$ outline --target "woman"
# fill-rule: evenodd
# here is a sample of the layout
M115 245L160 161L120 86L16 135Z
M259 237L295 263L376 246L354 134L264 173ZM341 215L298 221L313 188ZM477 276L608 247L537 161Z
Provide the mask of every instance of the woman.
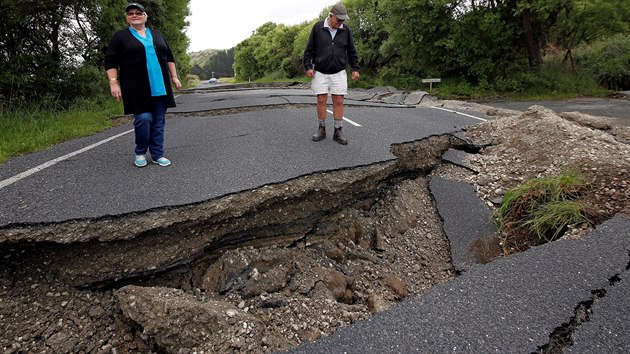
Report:
M146 154L149 150L153 162L161 166L167 166L172 163L164 156L164 131L166 108L176 107L170 81L179 89L181 84L178 78L174 58L165 38L159 31L146 28L147 16L144 6L137 3L130 3L125 7L126 17L129 27L115 33L107 48L104 64L109 80L111 95L118 100L123 99L124 114L134 114L135 146L135 165L139 167L147 166Z

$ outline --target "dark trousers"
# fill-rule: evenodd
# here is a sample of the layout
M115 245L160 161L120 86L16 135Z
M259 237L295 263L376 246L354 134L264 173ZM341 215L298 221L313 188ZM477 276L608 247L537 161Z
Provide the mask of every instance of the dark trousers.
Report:
M144 155L149 151L153 160L156 160L164 156L164 134L166 107L166 100L162 97L153 97L152 100L153 107L152 111L134 115L134 125L136 146L135 151L135 155Z

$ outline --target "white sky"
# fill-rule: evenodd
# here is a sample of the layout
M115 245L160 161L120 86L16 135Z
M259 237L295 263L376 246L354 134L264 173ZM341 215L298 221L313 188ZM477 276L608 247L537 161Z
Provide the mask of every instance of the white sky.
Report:
M323 9L330 7L339 0L229 0L225 1L209 0L190 0L190 10L189 25L187 32L190 42L188 50L190 52L208 49L230 49L253 34L251 33L266 22L273 22L279 24L294 25L317 18Z

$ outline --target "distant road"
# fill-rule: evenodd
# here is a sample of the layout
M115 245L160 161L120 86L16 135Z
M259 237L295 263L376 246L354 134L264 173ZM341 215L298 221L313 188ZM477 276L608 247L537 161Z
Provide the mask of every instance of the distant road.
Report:
M576 111L595 116L602 116L615 118L618 125L630 126L630 100L618 99L582 98L577 99L551 101L524 101L478 102L487 105L498 108L503 108L521 111L525 111L530 107L534 105L541 105L558 112L571 112Z

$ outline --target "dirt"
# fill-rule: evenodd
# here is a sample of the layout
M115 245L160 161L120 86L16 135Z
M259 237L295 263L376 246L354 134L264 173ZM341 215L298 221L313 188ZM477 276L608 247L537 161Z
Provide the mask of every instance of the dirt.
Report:
M407 298L421 295L435 286L455 279L449 245L427 183L433 175L471 183L490 208L496 208L506 190L532 178L558 174L566 168L578 168L593 182L585 197L606 219L620 212L630 216L630 149L627 130L602 123L602 119L573 113L562 117L541 107L534 107L524 114L454 101L432 101L424 104L456 109L476 110L494 115L491 121L466 128L465 136L481 151L468 157L469 169L441 162L440 155L450 147L464 149L465 143L451 137L435 137L419 142L392 147L400 161L310 176L193 206L152 212L172 217L168 224L148 225L155 215L130 215L123 218L19 228L10 232L14 241L0 244L0 347L4 353L36 352L111 353L160 352L189 353L266 353L291 349L303 342L315 340L386 309ZM576 239L589 230L591 226L575 225L563 237ZM56 235L66 241L59 243L52 242ZM139 225L147 229L135 230L128 225ZM116 231L112 225L125 224Z

